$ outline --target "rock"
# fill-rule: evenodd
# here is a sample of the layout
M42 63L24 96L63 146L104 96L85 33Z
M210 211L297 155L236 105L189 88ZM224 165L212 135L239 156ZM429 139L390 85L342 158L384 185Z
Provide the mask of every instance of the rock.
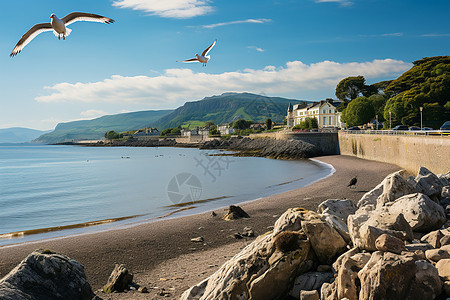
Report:
M441 246L448 245L450 245L450 235L444 235L440 240L440 242L439 240Z
M254 237L255 235L255 234L252 228L250 227L245 227L242 232L241 235L245 237Z
M250 218L250 217L242 208L238 206L230 205L227 212L222 218L222 219L227 221L242 218Z
M450 198L450 185L446 185L448 186L443 186L442 188L441 195L441 199Z
M337 300L337 289L335 284L325 283L324 283L321 288L320 293L320 299L323 300Z
M406 244L405 246L406 250L410 252L421 251L425 252L426 251L434 248L433 246L427 243L414 243L412 244Z
M314 251L320 263L325 264L331 264L334 260L335 257L343 253L347 250L347 244L340 234L326 222L318 218L310 218L310 219L302 221L302 227L311 244L311 246Z
M302 290L301 292L300 290L300 300L319 300L319 294L317 290L309 291Z
M0 281L0 299L10 300L23 299L33 300L48 299L90 299L95 296L86 278L83 265L76 261L64 255L55 253L49 250L36 250L27 257L4 277Z
M434 174L425 167L420 167L417 175L415 179L416 183L415 187L417 191L426 195L432 198L435 197L440 197L443 185L440 179Z
M387 206L391 214L402 214L408 222L413 231L422 232L427 232L438 229L446 223L446 216L442 207L433 201L426 195L419 193L402 196Z
M146 287L142 286L140 286L137 290L138 292L143 293L148 293L148 289Z
M450 281L445 281L443 285L443 289L444 293L447 297L450 297Z
M275 222L273 232L275 235L283 231L297 231L302 228L301 221L305 215L312 213L310 211L302 208L290 208L278 218L279 219Z
M328 272L324 273L320 272L307 272L295 278L294 284L289 294L291 296L298 299L301 291L303 290L306 291L319 290L325 282L331 282L334 277L332 272Z
M450 257L450 251L447 251L441 248L442 249L432 249L425 251L425 255L428 260L430 261L437 262L441 260L442 259L449 259Z
M412 241L413 237L411 228L405 219L402 214L392 214L386 207L382 207L373 211L368 211L363 207L357 211L355 215L350 215L348 218L348 223L350 235L354 246L364 250L376 251L375 242L378 237L384 233L389 234L405 241Z
M381 195L377 199L377 203L376 208L382 207L387 203L392 202L401 197L409 194L416 193L417 191L414 186L408 183L406 179L399 173L401 172L397 172L387 176L383 181L383 191Z
M443 186L447 186L450 185L450 171L445 174L438 174L437 176L441 182L441 183Z
M441 230L438 230L430 232L421 238L420 241L425 243L425 242L429 244L434 248L440 248L441 246L440 239L445 236L444 235Z
M367 264L371 257L371 253L357 253L351 256L345 255L340 261L339 265L334 265L337 269L337 275L333 285L335 285L338 299L346 298L351 299L358 299L359 280L358 275L358 271L360 270Z
M273 233L268 233L259 236L239 253L225 263L212 275L198 284L193 286L184 292L180 299L250 299L266 299L287 296L290 287L293 283L294 279L300 274L308 271L312 268L314 264L313 260L314 256L308 240L304 240L300 238L301 234L298 235L296 250L284 252L275 249L274 241L277 236ZM277 221L280 227L289 228L279 220Z
M445 281L450 281L450 259L441 259L436 263L436 267L438 271L439 277Z
M359 299L435 299L441 292L441 282L438 277L437 271L435 267L429 263L423 260L419 260L414 254L405 252L404 254L400 255L389 252L382 252L378 251L373 253L370 260L358 274L361 284Z
M129 272L123 264L118 265L116 263L115 267L103 288L103 292L106 293L118 292L122 292L131 284L133 279L133 275Z
M329 265L319 265L319 267L318 265L316 269L317 271L318 272L327 272L331 270L331 266Z
M212 217L216 217L218 215L213 211L212 210L211 215Z
M356 205L350 200L335 200L329 199L319 204L317 212L323 214L328 214L333 215L341 219L346 223L348 215L354 214L357 209Z
M204 238L202 236L198 236L200 237L191 238L191 242L201 243L204 242Z
M325 213L326 214L322 214L322 219L326 222L339 233L346 243L349 244L351 243L351 239L346 221L345 222L340 218L334 215L329 214Z
M383 251L387 251L399 254L404 250L406 249L403 241L391 235L387 234L383 234L377 238L375 242L375 246L377 250Z
M383 192L384 182L385 181L383 181L370 191L364 194L357 204L357 207L360 208L364 206L371 205L375 207L376 206L378 197L380 197Z

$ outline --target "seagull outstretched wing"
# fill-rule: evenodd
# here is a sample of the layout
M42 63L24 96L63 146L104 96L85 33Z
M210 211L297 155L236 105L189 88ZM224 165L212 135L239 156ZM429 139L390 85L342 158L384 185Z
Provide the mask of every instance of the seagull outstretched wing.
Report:
M116 21L114 20L100 15L89 13L78 12L74 12L69 14L62 18L62 20L65 24L66 26L78 21L85 21L98 22L108 24L113 23Z
M35 25L24 34L11 52L10 57L13 57L20 53L25 46L33 39L42 32L49 31L53 30L53 29L50 23L41 23Z
M217 38L209 47L202 52L202 56L203 56L205 57L214 46L216 44L217 40Z

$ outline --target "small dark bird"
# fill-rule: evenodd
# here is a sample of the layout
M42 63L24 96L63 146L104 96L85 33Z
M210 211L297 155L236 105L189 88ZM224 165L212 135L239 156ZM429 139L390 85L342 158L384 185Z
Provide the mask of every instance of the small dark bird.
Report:
M348 187L352 188L351 187L356 185L357 181L357 176L355 176L355 177L351 179L348 185Z

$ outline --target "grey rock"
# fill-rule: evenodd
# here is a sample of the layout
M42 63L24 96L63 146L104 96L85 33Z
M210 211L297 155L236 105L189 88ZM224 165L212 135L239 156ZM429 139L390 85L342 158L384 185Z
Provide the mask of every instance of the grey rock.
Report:
M36 250L27 257L7 275L0 280L0 299L10 300L23 299L35 300L46 299L90 299L95 296L86 278L83 265L76 261L64 255L55 253L49 250Z
M278 218L274 225L273 233L276 235L280 232L285 231L297 231L301 229L302 227L301 222L304 217L304 215L309 213L310 211L307 210L302 208L290 208Z
M295 278L294 285L289 294L291 296L298 299L300 294L300 291L304 290L306 291L319 290L324 283L328 281L328 283L332 281L334 277L332 272L307 272Z
M376 208L379 208L383 206L387 203L392 202L401 197L405 195L411 194L417 192L416 188L409 183L400 173L401 172L397 172L387 176L383 181L383 191L381 195L377 199L377 203Z
M322 219L326 222L339 233L346 243L349 244L351 243L351 239L346 221L345 222L340 218L334 215L329 214L327 213L323 213L322 215Z
M443 236L444 238L444 235L442 231L440 230L437 230L430 232L422 237L420 240L422 242L430 244L433 248L439 248L441 247L441 243L440 241Z
M405 247L407 251L412 252L418 251L422 251L424 252L428 250L433 249L433 246L427 243L415 243L411 244L406 244Z
M323 214L328 214L333 215L341 219L346 223L348 215L354 214L357 209L356 205L350 200L337 200L329 199L319 204L317 212Z
M441 226L445 224L446 220L445 212L441 206L433 201L426 195L419 193L415 193L401 197L388 205L389 212L392 214L403 214L403 215L411 227L413 231L422 232L427 232L441 228Z
M301 292L300 290L300 300L319 300L319 294L317 290L310 291L306 291L302 290Z
M415 187L417 191L426 195L430 197L440 197L443 185L440 179L434 174L425 167L420 167L417 175L415 179L416 183Z
M405 170L402 170L395 172L386 176L386 178L373 189L365 194L363 196L358 202L357 205L358 208L369 205L376 207L377 203L377 199L383 194L384 186L386 181L391 180L392 177L398 175L402 176L401 175L404 171ZM414 183L415 185L415 180Z
M433 262L437 262L441 260L442 259L450 259L450 250L446 250L442 248L438 249L432 249L425 251L425 255L428 260Z
M222 218L222 219L227 221L242 218L250 218L250 217L241 207L233 205L230 205L227 212Z

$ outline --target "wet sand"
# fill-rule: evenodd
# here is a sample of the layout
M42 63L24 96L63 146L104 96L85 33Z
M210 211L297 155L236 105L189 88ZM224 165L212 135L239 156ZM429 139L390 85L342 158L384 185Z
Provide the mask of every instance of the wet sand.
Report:
M364 193L376 186L386 175L400 169L398 166L346 156L335 155L316 158L321 161L332 165L337 170L333 175L306 187L290 191L240 205L252 218L225 222L219 218L225 213L216 209L217 216L213 217L210 212L138 225L130 228L119 229L28 244L0 247L0 277L4 276L32 251L41 248L48 249L65 254L83 264L90 283L95 291L105 284L110 273L116 263L123 263L135 276L135 282L150 288L150 294L138 294L134 292L109 296L98 294L105 299L149 299L168 298L158 295L162 287L173 297L178 297L185 289L210 275L223 263L237 253L254 238L236 239L232 234L241 231L247 226L252 227L256 235L262 234L268 231L278 217L287 209L293 207L303 207L314 211L320 203L328 199L350 199L357 202ZM358 182L355 189L349 189L346 184L357 174ZM201 235L204 239L204 243L192 243L190 239Z

